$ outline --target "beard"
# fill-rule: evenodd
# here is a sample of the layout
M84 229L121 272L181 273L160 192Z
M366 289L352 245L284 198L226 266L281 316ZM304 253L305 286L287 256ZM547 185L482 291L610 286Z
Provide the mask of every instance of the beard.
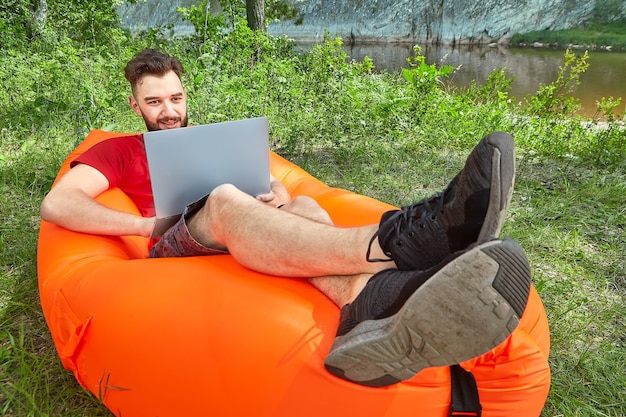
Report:
M182 122L180 127L186 127L188 123L188 117L186 116L183 118L178 117L172 118L164 118L158 119L154 122L150 121L145 118L144 119L145 124L148 131L157 131L162 129L160 128L159 127L159 123L164 123L170 121L178 121Z

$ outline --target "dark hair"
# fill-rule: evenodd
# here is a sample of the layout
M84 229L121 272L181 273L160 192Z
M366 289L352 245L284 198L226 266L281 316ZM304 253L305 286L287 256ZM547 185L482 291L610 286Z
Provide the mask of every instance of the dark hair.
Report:
M126 78L130 83L134 95L137 83L143 76L148 75L162 76L171 71L175 72L179 78L184 71L180 61L176 58L165 53L152 49L144 49L133 57L127 64L124 71Z

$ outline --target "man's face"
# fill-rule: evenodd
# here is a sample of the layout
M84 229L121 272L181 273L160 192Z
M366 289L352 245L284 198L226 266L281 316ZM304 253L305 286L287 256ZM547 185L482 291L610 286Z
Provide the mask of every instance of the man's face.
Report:
M129 102L131 107L136 114L144 119L148 131L152 131L176 128L187 126L187 110L186 93L178 76L172 70L161 77L151 75L147 75L141 78L138 82L133 96L129 97Z

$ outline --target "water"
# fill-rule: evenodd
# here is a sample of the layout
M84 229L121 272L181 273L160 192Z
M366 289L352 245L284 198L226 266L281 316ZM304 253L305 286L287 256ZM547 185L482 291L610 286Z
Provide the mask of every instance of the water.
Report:
M451 76L451 82L454 86L463 87L468 86L473 79L481 86L495 68L506 68L514 79L510 95L521 101L525 97L536 92L541 86L554 82L557 78L558 72L564 61L564 51L539 48L509 48L482 46L456 48L428 46L423 50L427 63L445 64L461 68ZM622 102L617 109L622 115L626 108L626 53L610 52L590 52L589 68L581 77L581 84L576 87L573 95L581 101L583 115L592 116L596 111L596 103L603 97L622 98ZM352 59L361 60L366 56L372 57L375 67L394 73L407 65L406 58L413 55L412 44L363 44L343 46L346 52Z
M443 62L448 65L461 68L451 76L451 81L454 86L465 87L473 80L482 85L494 68L507 68L515 80L512 84L511 95L521 101L528 95L536 92L541 85L549 84L555 81L560 67L563 63L564 51L536 48L508 48L481 46L452 48L431 46L423 48L428 64ZM573 95L581 101L583 115L592 116L596 110L596 103L603 97L622 97L622 103L617 110L623 114L626 107L626 53L606 52L590 52L590 68L581 77L581 84L576 89ZM174 2L163 0L150 0L150 2L127 5L118 8L124 28L144 28L162 24L177 22L174 33L181 35L190 33L193 28L180 22L180 16L176 11L176 7L195 4L195 0L178 0ZM354 60L361 60L366 56L372 57L376 67L394 73L407 66L406 58L413 55L412 44L395 43L391 44L372 44L344 45L345 50ZM301 43L300 47L305 48L309 45Z

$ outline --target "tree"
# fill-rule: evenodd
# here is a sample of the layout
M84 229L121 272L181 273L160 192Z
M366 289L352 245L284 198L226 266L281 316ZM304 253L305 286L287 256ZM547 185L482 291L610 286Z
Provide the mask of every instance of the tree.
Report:
M265 0L246 0L246 11L248 26L253 30L259 30L266 31L265 5Z
M217 0L221 12L218 12L214 17L208 4L214 4L209 0L204 0L197 5L193 5L188 8L181 7L177 10L182 14L185 19L193 23L197 34L206 32L207 22L210 18L214 19L221 15L224 16L222 23L233 25L238 17L242 17L245 9L247 25L250 29L255 30L266 31L268 19L280 19L285 18L290 19L297 16L298 12L290 0ZM220 22L216 21L219 27Z
M48 12L48 5L46 0L38 0L35 8L32 13L33 17L31 25L33 32L37 34L41 34L44 30Z
M298 11L291 1L287 0L246 0L246 11L248 26L253 30L261 30L265 31L267 22L266 18L273 19L281 19L285 18L290 19L295 17L298 15Z

